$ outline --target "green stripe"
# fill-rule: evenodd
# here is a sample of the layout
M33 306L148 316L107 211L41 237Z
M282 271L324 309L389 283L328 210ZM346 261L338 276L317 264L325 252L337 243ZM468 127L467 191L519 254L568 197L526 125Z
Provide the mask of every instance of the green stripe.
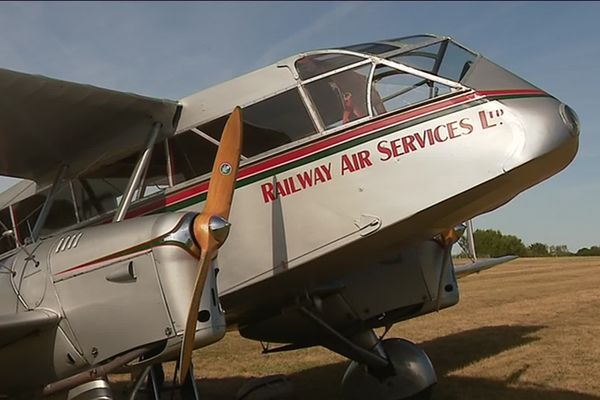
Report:
M361 136L349 141L332 147L281 166L270 169L237 182L236 188L240 188L264 179L268 177L283 173L301 166L330 156L334 154L342 152L348 149L393 133L401 130L406 129L432 119L439 118L447 115L483 104L491 100L537 97L547 97L547 94L523 94L521 95L492 96L482 99L478 99L427 115L406 122L391 126L380 131L375 132L369 135ZM205 200L207 193L205 192L198 195L167 207L153 212L153 213L165 211L177 211Z

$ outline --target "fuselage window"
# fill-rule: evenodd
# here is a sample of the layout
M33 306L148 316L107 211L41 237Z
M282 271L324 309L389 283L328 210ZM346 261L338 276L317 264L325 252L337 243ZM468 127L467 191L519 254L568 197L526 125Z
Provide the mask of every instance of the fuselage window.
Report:
M248 158L316 133L316 130L301 98L297 89L293 89L247 107L243 110L244 122L244 140L242 154Z
M156 144L153 150L151 160L148 166L143 183L141 187L141 193L135 198L142 198L150 196L156 193L162 192L168 188L170 184L167 174L167 154L165 148L165 141Z
M210 172L216 155L217 149L216 145L201 137L198 133L191 131L185 131L169 139L169 146L171 157L172 173L174 184L177 184L205 174Z
M348 70L308 83L305 86L321 118L325 129L329 129L334 128L355 120L368 116L367 95L367 86L371 65L364 66Z
M317 132L296 88L287 91L244 108L243 112L244 134L242 153L244 157L251 157L311 135ZM224 116L200 126L197 129L219 141L228 116Z
M439 83L382 65L378 65L375 70L373 77L372 103L373 113L377 115L393 111L426 101L435 97L450 93L449 87Z
M78 214L81 221L83 221L116 209L125 191L134 169L139 159L141 152L137 152L133 154L115 162L84 174L77 179L72 181L73 188L78 207ZM159 142L154 146L151 159L146 171L143 182L139 190L135 192L133 200L140 199L165 190L169 185L167 174L167 160L164 142Z
M15 233L10 231L13 231L9 208L8 207L0 211L0 254L4 253L15 248L16 246Z
M102 167L92 172L86 173L73 182L74 190L78 205L80 218L86 220L116 209L119 201L125 190L136 163L139 153L135 154L108 165Z
M75 225L78 221L76 215L75 206L73 202L73 196L69 184L63 181L55 194L49 211L40 232L40 236L44 237L69 226ZM50 190L51 189L47 189L27 198L14 205L15 215L20 238L26 238L30 237Z

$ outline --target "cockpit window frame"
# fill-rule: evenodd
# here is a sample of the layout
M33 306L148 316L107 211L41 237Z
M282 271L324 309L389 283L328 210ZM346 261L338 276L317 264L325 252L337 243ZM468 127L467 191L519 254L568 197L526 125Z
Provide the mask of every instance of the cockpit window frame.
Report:
M303 81L295 70L295 76L299 83L300 89L307 97L303 97L310 114L315 120L321 136L333 134L364 122L375 117L372 110L372 103L370 94L367 96L368 113L364 117L354 120L343 125L327 129L323 128L323 122L320 117L315 105L307 94L305 85L343 72L371 64L371 69L368 82L367 93L371 94L372 86L373 74L377 65L384 65L394 69L448 86L458 91L465 91L470 89L458 82L451 80L387 59L390 55L394 56L399 54L446 41L447 44L450 39L445 37L441 38L435 37L430 40L393 52L376 55L359 53L352 51L340 49L320 50L301 54L291 63L295 66L297 60L308 55L323 53L327 54L336 53L351 55L364 58L364 60L338 68L310 78ZM444 45L439 51L446 50Z

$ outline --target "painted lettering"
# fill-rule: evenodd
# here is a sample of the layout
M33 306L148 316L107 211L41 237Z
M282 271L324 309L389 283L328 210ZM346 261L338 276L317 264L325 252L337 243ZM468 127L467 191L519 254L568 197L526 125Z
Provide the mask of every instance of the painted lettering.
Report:
M379 157L381 161L386 161L392 158L392 152L389 148L385 147L388 142L387 140L383 140L377 144L377 149L379 153L383 155L383 157Z
M485 111L481 111L477 114L479 114L480 121L481 123L482 129L487 129L496 126L495 122L494 124L493 124L489 122L487 117Z
M314 178L315 185L320 182L326 182L327 180L324 174L320 168L315 168L314 171L315 180Z
M420 133L416 133L413 135L415 140L420 148L423 149L425 146L425 138L426 134L425 131L421 137L421 135Z
M431 129L427 129L425 132L427 135L428 141L431 146L435 144L434 136L433 135L433 131Z
M414 145L413 143L415 139L412 135L408 135L410 136L405 136L401 138L404 151L408 154L412 151L416 151L417 149Z
M444 142L449 139L448 138L447 136L443 139L441 138L440 131L441 128L445 128L445 125L441 125L439 126L438 126L434 129L433 134L435 138L436 142Z
M397 139L392 141L391 140L390 144L393 156L396 157L397 157L404 154L404 153L401 149L401 143L400 145L401 139Z
M296 175L299 183L302 189L305 189L309 187L312 187L313 183L313 170L309 170L311 171L305 171Z
M357 154L359 165L361 169L372 166L373 165L370 159L370 152L367 150L363 150Z
M460 136L460 134L457 135L456 132L457 126L456 128L457 121L451 121L453 122L449 122L446 126L448 132L448 136L450 139L454 139Z
M463 127L462 135L468 135L472 133L473 131L473 126L468 118L464 118L459 121L459 125L462 129Z
M328 165L321 165L320 167L325 176L327 181L328 181L332 179L331 168L331 163L326 164Z
M275 187L276 185L276 197L285 197L287 194L284 187L279 180L278 182L277 180Z
M352 159L346 155L342 155L341 161L342 167L341 171L341 175L345 175L347 173L351 173L355 171L355 168L352 162Z
M268 203L275 200L276 197L274 193L273 194L274 187L272 183L268 182L261 185L261 189L264 203Z

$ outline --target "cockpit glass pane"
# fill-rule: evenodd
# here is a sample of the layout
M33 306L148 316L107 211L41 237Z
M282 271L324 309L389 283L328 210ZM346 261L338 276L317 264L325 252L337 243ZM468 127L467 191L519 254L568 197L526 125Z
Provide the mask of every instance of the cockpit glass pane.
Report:
M438 43L409 51L389 58L392 61L396 62L430 73L455 81L460 81L465 75L476 58L475 54L447 40L448 41Z
M431 35L412 35L414 36L410 36L393 39L387 40L384 41L387 42L393 43L399 46L413 45L416 44L427 41L436 37L437 36Z
M329 129L337 127L368 115L367 98L367 84L371 65L367 65L360 67L348 70L317 80L306 85L309 94L319 113L325 129Z
M297 88L294 88L243 108L244 122L244 137L242 149L242 154L247 157L251 157L298 140L316 133L314 126ZM202 125L196 128L219 141L228 115Z
M375 70L373 77L373 82L371 96L372 107L374 115L380 115L389 112L408 107L451 92L449 87L434 81L391 68L383 65L378 65Z
M423 71L433 73L437 62L440 56L441 44L437 42L437 44L416 49L412 51L395 56L390 58L391 61L397 62Z
M449 41L446 51L445 51L441 65L437 74L445 78L455 81L460 81L468 71L475 60L476 55L465 49L456 45Z
M362 43L364 44L359 44L346 47L342 48L345 50L357 52L359 53L374 54L376 55L388 52L393 50L397 50L397 47L391 45L380 43Z
M218 147L214 143L210 142L195 132L190 130L179 134L169 139L172 163L172 171L174 184L181 183L194 178L208 173L211 171ZM219 125L217 129L222 130L225 124L227 116L212 122L212 125Z
M321 54L318 54L306 56L296 61L295 65L301 79L305 80L330 71L364 60L363 58L351 55L335 53L325 53Z

